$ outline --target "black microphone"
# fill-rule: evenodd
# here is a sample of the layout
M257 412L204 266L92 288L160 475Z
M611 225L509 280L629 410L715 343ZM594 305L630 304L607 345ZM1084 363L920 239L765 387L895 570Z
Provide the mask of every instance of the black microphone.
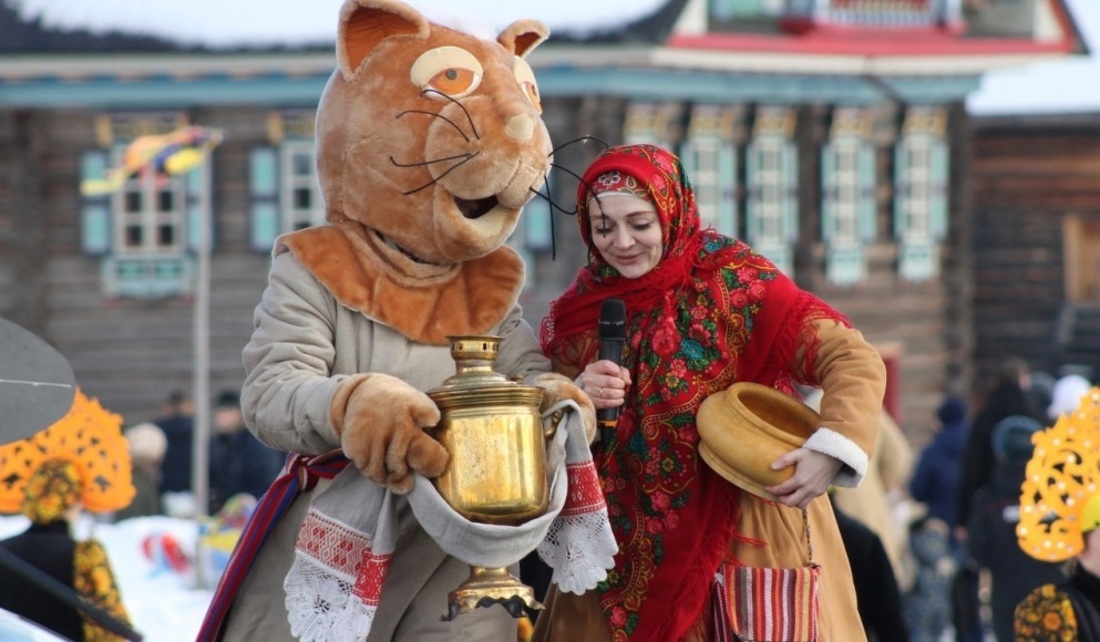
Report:
M599 360L609 360L618 365L621 364L623 349L626 337L625 319L626 313L624 301L617 298L609 298L602 302L598 320ZM620 407L597 409L597 420L601 441L606 445L613 436L619 414Z

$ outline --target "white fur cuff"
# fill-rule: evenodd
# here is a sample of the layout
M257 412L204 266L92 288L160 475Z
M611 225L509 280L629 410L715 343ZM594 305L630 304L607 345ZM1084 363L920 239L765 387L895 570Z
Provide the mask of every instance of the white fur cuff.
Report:
M867 472L869 460L868 455L850 439L840 433L824 427L819 427L804 443L804 448L832 456L845 464L837 474L832 483L837 486L844 487L856 487L861 483Z

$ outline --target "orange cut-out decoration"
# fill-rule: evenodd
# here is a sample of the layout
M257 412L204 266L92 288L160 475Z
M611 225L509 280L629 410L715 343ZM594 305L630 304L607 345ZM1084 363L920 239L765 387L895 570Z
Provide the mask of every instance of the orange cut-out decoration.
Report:
M135 492L131 476L131 464L128 445L122 433L122 417L103 408L96 399L85 397L78 387L73 405L68 414L47 428L24 440L0 446L0 513L17 513L21 510L26 482L37 466L47 459L59 458L73 461L80 475L83 483L82 502L86 510L93 512L107 512L124 508L132 502Z

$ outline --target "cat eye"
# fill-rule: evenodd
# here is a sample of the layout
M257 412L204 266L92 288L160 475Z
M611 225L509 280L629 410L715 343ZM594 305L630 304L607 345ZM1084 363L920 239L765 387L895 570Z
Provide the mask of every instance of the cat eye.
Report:
M483 68L475 56L462 48L451 46L443 46L425 52L419 56L410 69L410 81L430 97L441 99L440 94L453 98L460 98L474 91L480 84L483 74Z
M542 111L541 98L532 68L523 58L516 56L514 64L514 73L517 83L524 94L536 109L540 115Z

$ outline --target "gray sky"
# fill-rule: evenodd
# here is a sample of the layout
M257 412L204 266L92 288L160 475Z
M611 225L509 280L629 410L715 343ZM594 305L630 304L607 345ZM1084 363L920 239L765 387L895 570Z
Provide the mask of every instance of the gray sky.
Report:
M24 15L40 16L46 24L100 30L114 29L148 32L216 46L226 44L317 41L330 39L334 36L341 0L189 0L182 2L139 0L19 0ZM590 28L613 20L619 22L643 16L663 4L663 0L476 0L446 2L423 0L405 0L407 4L427 12L458 6L462 12L479 17L492 26L500 28L519 18L538 18L552 28Z

